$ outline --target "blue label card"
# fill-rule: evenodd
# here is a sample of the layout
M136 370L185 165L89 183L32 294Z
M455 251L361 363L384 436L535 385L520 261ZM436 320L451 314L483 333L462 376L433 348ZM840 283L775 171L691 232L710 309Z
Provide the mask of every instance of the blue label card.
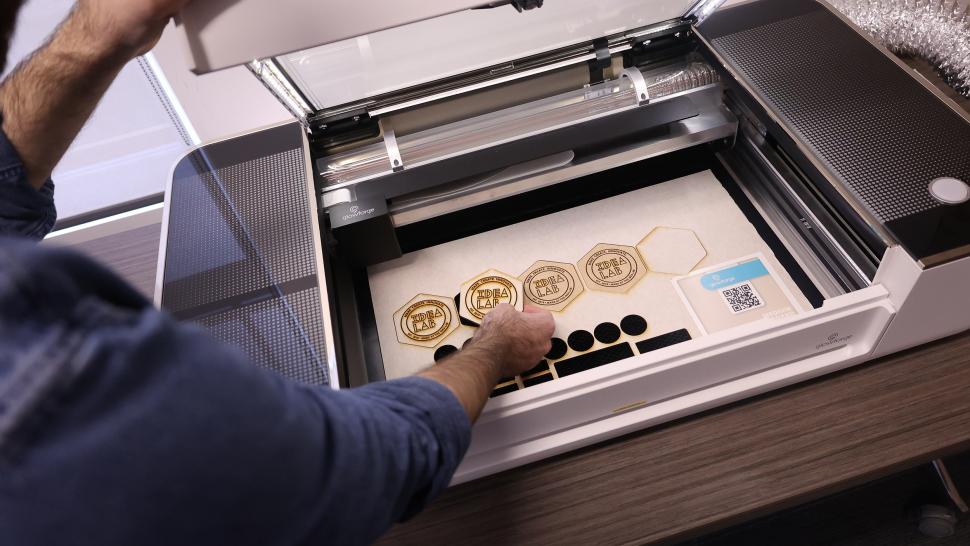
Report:
M701 281L702 286L708 290L713 291L768 275L769 273L767 269L760 259L754 259L722 270L709 273L702 276Z

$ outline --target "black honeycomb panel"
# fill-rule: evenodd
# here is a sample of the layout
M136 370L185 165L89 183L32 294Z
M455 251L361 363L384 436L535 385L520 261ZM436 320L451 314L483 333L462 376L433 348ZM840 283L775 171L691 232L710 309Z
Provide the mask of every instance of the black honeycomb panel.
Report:
M310 290L288 295L285 299L275 298L247 306L235 308L199 319L198 323L206 327L214 337L242 349L255 364L271 369L286 377L308 384L323 384L326 377L317 363L323 360L323 353L313 354L314 349L325 347L321 328L302 329L293 326L297 322L305 324L308 319L312 319L319 304L319 291L315 288ZM313 336L309 344L306 336ZM294 320L294 315L303 319Z
M915 255L921 257L970 243L970 234L956 235L942 230L943 221L968 221L966 207L946 207L931 197L927 185L937 177L950 176L970 182L970 124L827 8L808 0L791 0L781 3L762 1L717 13L701 26L701 32L773 113L848 192Z

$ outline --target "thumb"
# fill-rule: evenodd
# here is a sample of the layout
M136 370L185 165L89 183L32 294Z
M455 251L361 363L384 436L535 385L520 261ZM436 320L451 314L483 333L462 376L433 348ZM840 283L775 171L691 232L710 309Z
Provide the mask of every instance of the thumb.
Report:
M538 309L533 309L523 314L523 318L534 328L544 335L548 334L550 336L552 335L555 329L555 322L552 315L549 311Z

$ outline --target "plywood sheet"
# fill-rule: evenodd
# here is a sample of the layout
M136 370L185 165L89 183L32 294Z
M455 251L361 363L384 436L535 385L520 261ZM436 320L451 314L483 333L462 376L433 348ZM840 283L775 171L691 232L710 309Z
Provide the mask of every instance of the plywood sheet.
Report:
M763 254L771 268L792 292L803 309L812 308L766 244L710 171L705 171L657 185L411 253L399 259L369 268L369 278L386 376L396 378L414 374L432 365L435 349L400 344L396 334L395 311L420 293L454 297L464 282L491 268L520 276L538 260L574 264L581 273L586 265L577 265L599 244L635 247L658 226L693 230L707 254L695 265L695 270L758 253ZM648 270L629 290L621 292L586 289L560 312L555 312L556 336L564 340L577 329L592 332L602 322L617 324L627 315L640 315L648 321L647 338L686 329L694 339L702 335L671 281L677 276ZM437 349L449 345L460 348L476 329L463 325L441 341ZM607 347L597 340L591 350ZM579 354L570 348L566 358Z

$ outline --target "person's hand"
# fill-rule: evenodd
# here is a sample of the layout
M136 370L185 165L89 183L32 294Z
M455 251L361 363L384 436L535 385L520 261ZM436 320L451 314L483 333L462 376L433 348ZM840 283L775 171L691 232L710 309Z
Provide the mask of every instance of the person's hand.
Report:
M75 15L80 18L88 40L93 40L107 50L133 57L146 53L153 48L158 41L166 25L191 0L78 0Z
M515 376L536 366L549 351L551 347L551 340L555 327L554 321L550 312L527 306L522 313L507 304L502 304L487 314L474 338L472 343L483 345L493 352L499 363L501 372L503 377Z
M451 391L465 410L472 424L477 420L499 378L518 375L536 366L550 349L555 326L551 313L527 306L522 313L507 304L501 304L488 313L468 347L445 359L418 375L444 385Z

